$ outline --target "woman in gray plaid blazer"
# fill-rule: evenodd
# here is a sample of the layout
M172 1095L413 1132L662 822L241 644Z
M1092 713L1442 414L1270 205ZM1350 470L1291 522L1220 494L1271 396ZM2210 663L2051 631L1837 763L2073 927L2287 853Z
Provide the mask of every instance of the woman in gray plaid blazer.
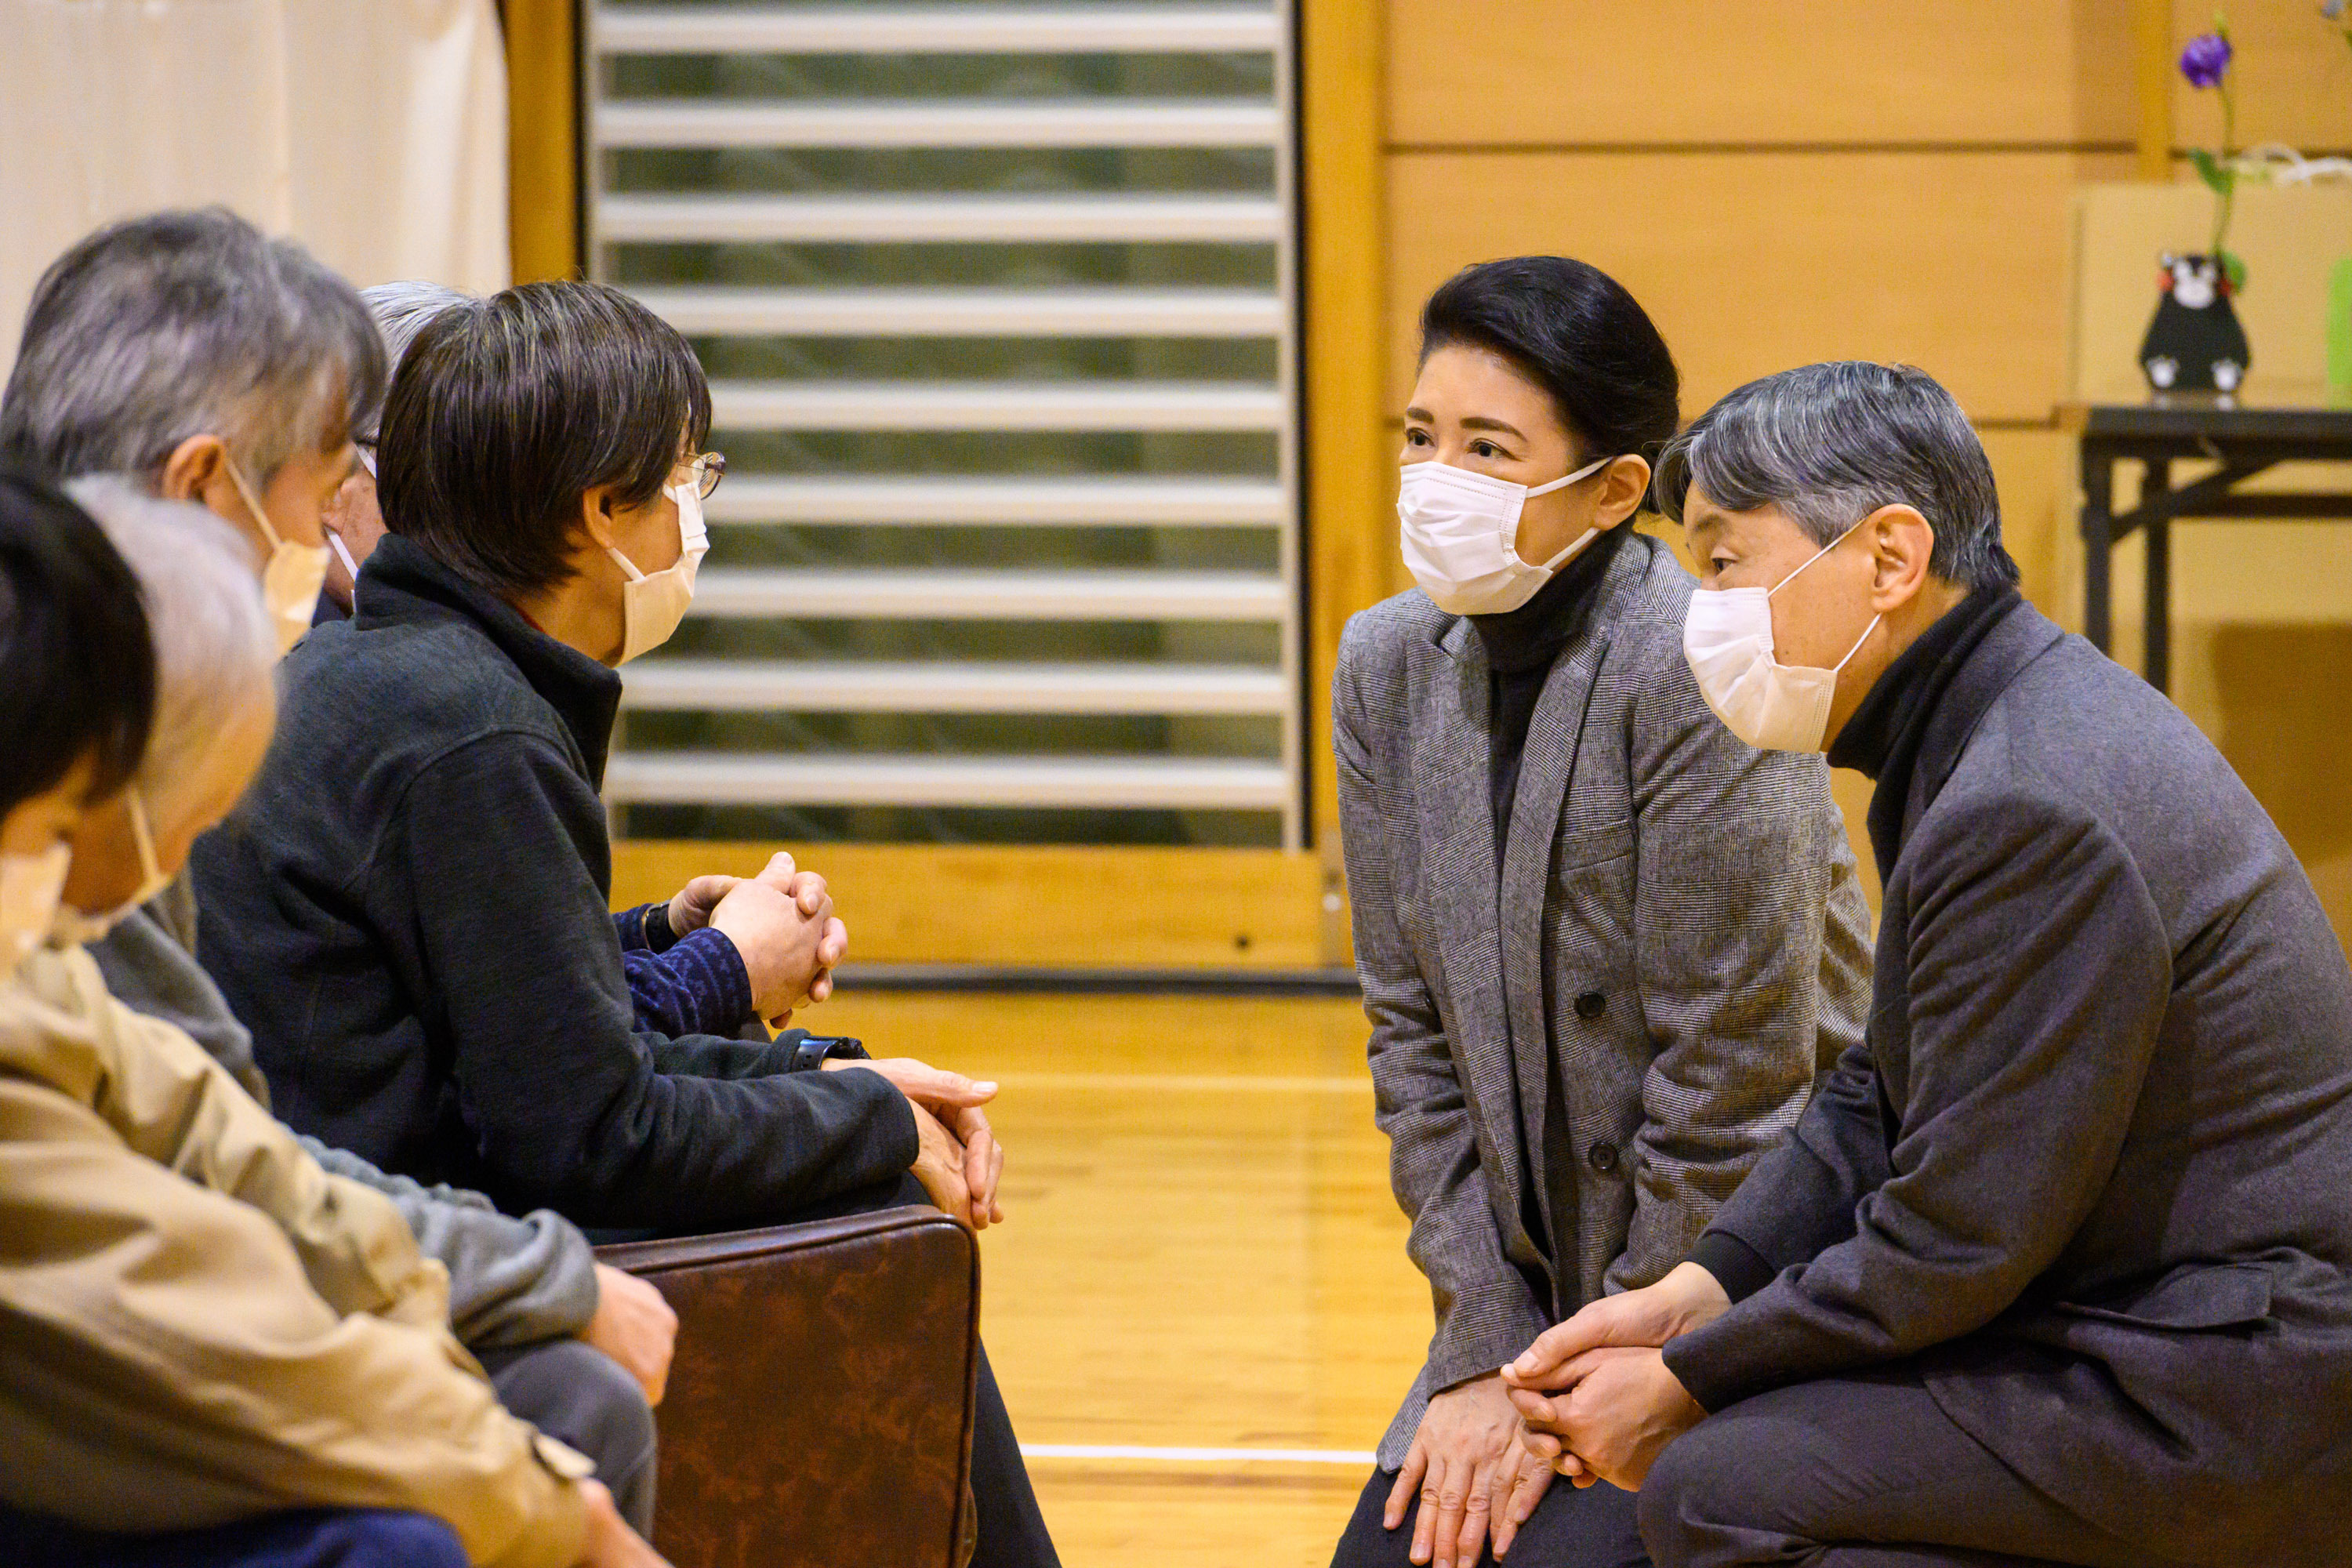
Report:
M1627 1493L1562 1487L1525 1448L1496 1371L1591 1298L1655 1280L1685 1256L1718 1206L1798 1119L1816 1079L1863 1030L1869 921L1847 836L1819 756L1752 751L1720 724L1697 691L1681 647L1692 579L1667 547L1633 529L1655 450L1676 430L1678 378L1665 344L1633 297L1595 268L1562 258L1523 258L1465 268L1424 308L1422 370L1406 418L1400 501L1402 550L1421 586L1354 616L1343 637L1332 690L1341 821L1380 1125L1391 1137L1393 1189L1412 1222L1408 1253L1431 1283L1437 1321L1427 1361L1385 1436L1334 1568L1419 1563L1471 1568L1486 1545L1539 1568L1610 1568L1646 1563Z

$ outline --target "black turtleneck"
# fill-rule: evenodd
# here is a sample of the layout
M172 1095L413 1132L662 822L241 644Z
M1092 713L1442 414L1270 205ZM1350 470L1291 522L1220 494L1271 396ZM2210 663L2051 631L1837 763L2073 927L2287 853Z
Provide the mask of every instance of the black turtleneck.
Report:
M1827 754L1832 765L1859 771L1875 781L1866 824L1882 881L1892 873L1922 739L1947 688L1987 633L2022 599L2014 585L1979 587L1938 619L1888 666L1837 735Z
M1468 617L1485 649L1489 669L1490 792L1498 865L1504 852L1517 781L1533 715L1552 665L1562 647L1582 632L1589 619L1598 584L1632 529L1630 523L1609 530L1560 569L1524 605L1513 611Z

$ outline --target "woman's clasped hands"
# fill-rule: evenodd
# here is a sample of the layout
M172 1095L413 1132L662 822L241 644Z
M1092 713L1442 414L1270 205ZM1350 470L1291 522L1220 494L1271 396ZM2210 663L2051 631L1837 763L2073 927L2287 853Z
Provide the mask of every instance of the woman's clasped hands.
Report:
M1638 1490L1659 1453L1706 1415L1664 1363L1662 1349L1669 1341L1714 1321L1730 1309L1730 1301L1713 1274L1696 1264L1684 1263L1654 1285L1600 1299L1545 1333L1499 1374L1525 1426L1528 1449L1581 1489L1601 1479L1628 1491Z

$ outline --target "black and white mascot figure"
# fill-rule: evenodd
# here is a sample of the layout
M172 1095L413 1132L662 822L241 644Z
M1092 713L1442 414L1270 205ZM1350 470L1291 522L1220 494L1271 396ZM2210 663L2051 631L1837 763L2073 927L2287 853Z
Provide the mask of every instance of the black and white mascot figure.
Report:
M2139 350L2139 362L2150 386L2158 392L2236 392L2251 362L2250 346L2231 302L2231 287L2225 269L2216 256L2163 254L2162 296Z

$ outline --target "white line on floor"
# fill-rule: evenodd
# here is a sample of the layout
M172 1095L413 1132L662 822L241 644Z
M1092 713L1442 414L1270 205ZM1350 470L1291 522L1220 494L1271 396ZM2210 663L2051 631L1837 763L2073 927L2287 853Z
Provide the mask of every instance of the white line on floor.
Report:
M1150 1093L1308 1093L1370 1094L1373 1087L1370 1077L1343 1077L1018 1072L996 1074L996 1080L1006 1089L1077 1090Z
M1118 1460L1177 1463L1219 1463L1256 1462L1343 1465L1369 1468L1377 1457L1370 1451L1234 1447L1195 1447L1036 1444L1021 1444L1023 1457L1034 1459Z

